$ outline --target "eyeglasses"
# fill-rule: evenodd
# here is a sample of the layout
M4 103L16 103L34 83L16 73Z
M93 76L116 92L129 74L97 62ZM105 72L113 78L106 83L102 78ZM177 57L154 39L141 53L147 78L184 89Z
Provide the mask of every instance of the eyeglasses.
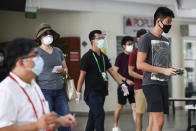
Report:
M94 41L96 39L98 40L105 39L105 37L103 36L95 38L94 37Z

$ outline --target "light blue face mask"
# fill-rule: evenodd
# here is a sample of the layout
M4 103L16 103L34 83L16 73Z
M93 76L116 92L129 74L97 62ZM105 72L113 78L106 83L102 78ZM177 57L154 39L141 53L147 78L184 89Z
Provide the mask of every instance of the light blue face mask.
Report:
M97 46L99 49L103 49L105 44L105 40L103 39L97 41Z
M44 62L41 56L37 56L33 58L34 64L35 64L33 68L32 67L32 72L34 72L37 76L42 72L44 64Z
M4 57L2 56L0 56L0 62L3 62L4 61Z

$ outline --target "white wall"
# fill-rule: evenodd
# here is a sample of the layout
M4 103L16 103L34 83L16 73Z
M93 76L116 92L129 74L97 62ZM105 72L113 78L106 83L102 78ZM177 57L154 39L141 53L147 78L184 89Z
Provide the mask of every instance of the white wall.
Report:
M0 42L4 42L12 40L13 38L20 37L34 38L36 33L36 27L42 22L46 22L50 24L53 28L63 36L78 36L81 38L81 42L86 40L88 44L85 48L81 46L81 55L82 55L91 48L88 38L88 35L91 30L97 29L104 30L108 32L108 41L107 39L109 49L107 52L108 56L114 61L116 54L116 35L123 35L123 14L100 13L84 12L74 12L40 11L37 14L37 19L24 19L24 13L12 12L4 11L0 11ZM184 23L188 24L192 22L182 22L178 20L173 22L173 26L168 36L172 38L172 65L179 67L183 67L183 60L182 39L180 35L180 30L179 26ZM110 78L109 85L110 85L109 90L110 95L107 98L105 104L105 111L113 111L116 106L117 102L116 93L117 84ZM173 87L172 92L172 96L179 97L184 95L183 78L178 77L174 77L172 84ZM71 111L77 111L86 112L88 109L84 102L83 102L77 106L73 101L70 105Z

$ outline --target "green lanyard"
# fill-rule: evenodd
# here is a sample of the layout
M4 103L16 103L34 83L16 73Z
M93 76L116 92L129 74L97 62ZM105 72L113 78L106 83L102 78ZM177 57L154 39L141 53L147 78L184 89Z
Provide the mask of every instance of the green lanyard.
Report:
M93 51L92 53L93 55L98 67L100 73L102 73L101 70L99 63L96 56L95 55ZM103 54L102 57L104 69L104 73L105 71L105 60Z

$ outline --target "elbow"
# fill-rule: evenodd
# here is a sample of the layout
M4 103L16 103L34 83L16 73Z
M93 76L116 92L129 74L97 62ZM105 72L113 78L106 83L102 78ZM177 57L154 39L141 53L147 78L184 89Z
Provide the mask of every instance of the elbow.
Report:
M137 65L137 69L142 70L142 63L141 65L138 61L136 67Z

